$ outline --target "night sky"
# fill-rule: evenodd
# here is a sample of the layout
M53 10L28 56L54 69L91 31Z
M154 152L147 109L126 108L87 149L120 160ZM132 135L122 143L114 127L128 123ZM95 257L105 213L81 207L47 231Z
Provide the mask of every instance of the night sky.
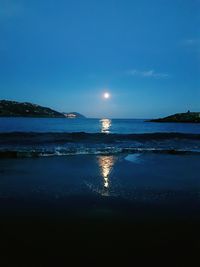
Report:
M0 99L4 99L31 102L51 107L59 111L77 111L89 117L134 118L147 118L163 116L177 112L194 111L200 111L200 0L28 0L0 0ZM111 97L105 100L102 96L104 92L109 92Z

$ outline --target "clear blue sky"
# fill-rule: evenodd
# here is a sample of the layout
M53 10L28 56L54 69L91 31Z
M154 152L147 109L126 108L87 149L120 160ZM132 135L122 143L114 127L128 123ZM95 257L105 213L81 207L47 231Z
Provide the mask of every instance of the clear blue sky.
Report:
M51 107L60 111L76 111L90 117L141 118L148 118L166 115L177 112L183 112L189 110L200 112L200 0L28 0L0 0L0 99L23 101L28 101ZM102 94L106 90L112 94L109 100L102 99Z

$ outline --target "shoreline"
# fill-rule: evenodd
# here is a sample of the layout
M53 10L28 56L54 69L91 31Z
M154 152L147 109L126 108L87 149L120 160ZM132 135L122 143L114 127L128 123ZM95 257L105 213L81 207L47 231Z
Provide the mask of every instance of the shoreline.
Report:
M2 266L23 267L27 266L38 267L77 265L81 266L83 262L95 266L125 264L132 262L139 264L157 262L163 266L181 266L196 263L200 246L199 237L199 226L200 220L199 209L200 205L199 190L199 156L188 155L184 157L176 155L141 154L143 155L115 156L80 155L64 157L31 158L19 159L0 159L0 211L1 215L0 226L0 240L1 262ZM163 258L167 252L167 259L163 262Z

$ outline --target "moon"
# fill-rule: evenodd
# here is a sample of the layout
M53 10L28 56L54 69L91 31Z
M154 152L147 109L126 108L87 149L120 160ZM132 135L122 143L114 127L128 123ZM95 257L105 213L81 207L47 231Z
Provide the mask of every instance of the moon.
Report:
M103 96L105 99L109 99L110 97L110 93L106 92L103 94Z

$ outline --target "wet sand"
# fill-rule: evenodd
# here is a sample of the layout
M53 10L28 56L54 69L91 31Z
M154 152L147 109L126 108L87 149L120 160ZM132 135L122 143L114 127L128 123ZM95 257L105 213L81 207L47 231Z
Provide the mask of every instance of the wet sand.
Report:
M198 261L198 254L200 247L200 233L199 228L200 216L199 211L200 203L199 199L200 183L199 173L200 168L198 155L160 155L144 154L95 156L91 155L81 155L62 157L51 157L16 159L0 159L0 212L1 216L0 225L0 257L1 266L72 266L76 265L103 266L114 266L119 263L123 266L140 266L144 263L162 266L194 266Z

